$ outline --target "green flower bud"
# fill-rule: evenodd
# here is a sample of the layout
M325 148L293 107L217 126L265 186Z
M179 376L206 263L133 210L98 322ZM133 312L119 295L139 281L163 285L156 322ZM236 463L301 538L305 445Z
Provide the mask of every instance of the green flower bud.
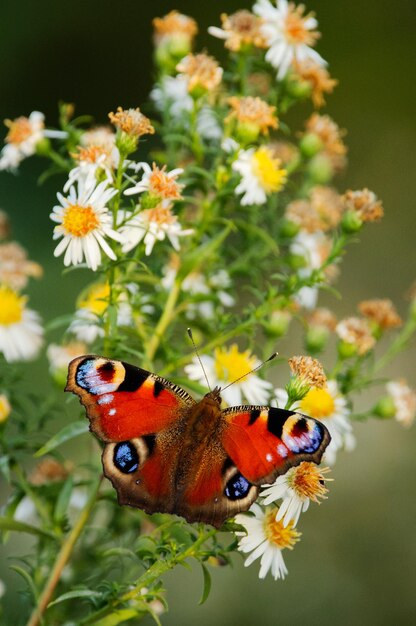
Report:
M288 383L285 388L288 395L288 405L291 406L295 403L303 399L306 395L310 389L310 385L302 378L298 376L293 376Z
M123 131L118 131L116 138L116 145L119 150L121 154L126 155L130 154L136 151L139 139L137 136L128 134Z
M287 89L290 95L297 99L302 99L309 98L312 92L311 84L307 81L299 80L293 80L288 82Z
M46 137L44 137L39 141L37 142L36 147L36 153L40 156L48 156L50 152L51 146L50 140Z
M269 321L264 323L264 329L266 333L270 336L275 337L280 337L284 336L287 332L291 321L291 314L281 310L277 310L272 312L271 316Z
M147 192L143 194L142 193L140 200L140 205L142 209L150 209L154 208L160 204L161 198L158 196Z
M363 223L358 213L353 210L348 210L344 215L341 222L341 226L344 232L351 234L355 233L361 230Z
M291 268L296 270L299 269L306 267L307 263L307 261L304 256L296 254L290 254L288 257L288 262Z
M344 341L341 340L338 344L337 348L339 356L342 359L347 359L352 357L356 355L358 351L358 347L355 344Z
M392 396L384 396L379 400L375 406L372 411L374 415L383 419L389 419L393 418L396 414L396 409Z
M334 173L332 165L329 158L323 154L317 154L310 162L308 166L309 173L312 179L315 184L326 184L331 181Z
M322 149L323 145L321 140L316 134L312 133L306 133L302 138L300 142L300 148L301 152L305 157L310 158L318 154Z
M307 352L313 354L321 352L325 347L328 341L330 333L326 327L322 326L314 326L309 328L306 334L305 341Z
M258 124L247 122L238 122L236 126L236 137L239 142L244 145L251 144L257 141L260 133L260 128Z
M300 229L299 225L292 221L285 218L283 218L280 223L279 228L279 233L282 237L287 238L291 238L295 237L298 233Z

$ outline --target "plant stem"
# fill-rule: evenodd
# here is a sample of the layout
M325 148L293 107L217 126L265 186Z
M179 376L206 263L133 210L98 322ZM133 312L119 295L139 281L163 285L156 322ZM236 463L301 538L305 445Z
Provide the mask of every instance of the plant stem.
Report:
M37 606L35 607L29 620L26 626L37 626L41 623L42 617L52 597L56 587L60 579L62 572L72 553L73 549L85 526L90 516L92 510L96 502L98 491L102 480L102 476L92 490L86 505L72 529L66 538L58 554L49 577L41 594Z
M180 293L181 285L181 280L176 279L166 301L165 307L154 332L146 348L145 355L146 366L150 367L155 354L160 344L160 341L163 335L173 318L176 303Z
M165 573L184 561L188 558L198 556L198 548L210 538L216 534L216 529L210 529L209 531L200 534L197 540L188 548L183 552L168 559L156 561L139 579L134 588L125 593L118 598L112 601L111 605L104 607L81 622L82 626L93 624L115 611L119 605L133 599L137 598L144 587L149 587Z

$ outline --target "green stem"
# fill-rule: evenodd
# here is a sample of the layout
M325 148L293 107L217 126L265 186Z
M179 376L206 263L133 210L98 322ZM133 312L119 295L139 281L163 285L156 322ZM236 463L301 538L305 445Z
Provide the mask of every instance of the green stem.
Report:
M216 529L212 529L204 533L201 533L197 540L188 548L183 552L168 559L156 561L139 579L133 589L130 590L111 602L110 605L101 609L81 622L82 626L93 624L110 614L119 606L124 603L133 600L139 596L142 589L149 587L159 579L162 575L187 559L193 557L197 558L199 547L217 533Z
M381 358L377 360L373 367L372 374L376 373L388 365L399 353L405 349L412 336L416 330L416 320L410 318L399 335L395 339Z
M59 582L62 572L68 561L71 555L75 545L83 530L89 518L97 499L99 488L103 477L101 477L92 490L89 498L77 521L63 543L61 549L58 554L49 577L41 594L37 605L34 609L26 626L38 626L41 622L45 611L50 602L56 587Z
M181 280L176 279L167 298L164 310L161 316L154 332L149 342L145 351L145 361L147 367L151 367L152 362L156 352L160 344L160 341L174 316L175 308L180 292L181 286Z

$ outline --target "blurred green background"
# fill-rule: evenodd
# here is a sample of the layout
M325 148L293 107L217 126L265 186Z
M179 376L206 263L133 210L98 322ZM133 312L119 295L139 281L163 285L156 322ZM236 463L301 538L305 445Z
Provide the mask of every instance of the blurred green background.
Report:
M369 423L356 426L358 445L355 454L341 454L333 473L330 498L319 508L315 506L300 520L304 539L294 552L285 555L290 576L284 582L257 581L257 564L245 570L239 561L235 567L214 570L213 592L203 607L196 606L203 586L199 571L176 571L167 578L170 612L163 620L169 626L207 625L248 626L260 622L266 626L305 623L324 626L416 624L416 549L415 532L416 508L415 429L408 432L395 423ZM329 61L331 74L341 81L326 109L348 133L350 169L337 183L340 190L367 186L383 198L386 214L382 223L369 226L362 235L362 244L350 249L338 285L344 299L331 302L339 316L352 314L361 298L391 297L405 313L404 293L415 278L416 206L414 201L416 164L415 0L337 0L316 0L306 6L316 11L323 37L317 49ZM0 119L31 113L35 108L45 113L48 125L56 124L58 99L76 103L78 113L93 113L96 122L106 122L107 113L119 106L140 106L146 99L152 83L151 19L175 8L196 18L201 26L198 45L222 59L223 45L206 34L206 27L219 24L219 14L251 6L248 2L229 0L203 2L155 0L151 2L94 0L65 2L54 0L8 0L2 4L0 48ZM31 257L45 266L45 279L30 286L31 307L41 312L45 320L72 310L77 292L90 276L82 271L62 276L62 261L53 259L52 226L48 216L62 182L55 178L39 188L36 181L43 164L29 159L16 176L0 173L0 206L11 215L15 238L29 249ZM416 386L414 347L388 370L388 375L406 377L411 385ZM4 560L0 573L9 586L21 587L17 575L4 573L8 565ZM40 374L28 369L28 376L40 379Z

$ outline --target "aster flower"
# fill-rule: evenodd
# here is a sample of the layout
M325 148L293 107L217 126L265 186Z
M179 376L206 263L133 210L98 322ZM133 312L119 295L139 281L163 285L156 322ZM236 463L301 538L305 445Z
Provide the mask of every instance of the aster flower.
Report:
M221 14L222 29L214 26L208 28L208 33L217 38L224 40L224 44L226 48L234 52L238 52L242 48L253 46L260 48L266 47L265 39L261 32L262 19L247 10L240 10L231 15Z
M387 299L375 299L363 301L359 304L358 308L361 314L363 315L380 330L385 330L400 327L403 323L391 300Z
M176 179L184 170L181 168L176 168L167 173L166 166L159 168L154 162L151 168L146 162L142 162L135 166L136 171L142 169L144 173L141 180L135 185L125 190L125 195L131 195L146 192L153 197L162 200L176 200L181 199L181 192L183 185L179 184Z
M362 222L371 222L378 221L384 216L384 210L381 201L377 199L375 193L365 188L366 189L354 191L350 190L346 191L343 198L345 212L354 212Z
M392 401L394 409L394 418L405 427L410 427L414 422L416 414L416 393L402 380L395 381L390 381L386 386L387 391Z
M310 502L320 503L320 499L326 499L328 490L325 486L325 480L329 480L326 475L331 470L328 468L319 468L315 463L309 462L303 462L296 467L291 468L283 475L278 477L273 485L266 486L261 493L261 497L264 505L269 505L282 498L282 500L276 515L276 521L282 520L284 528L292 521L295 526L296 525L302 512L304 512L309 508Z
M316 30L318 23L312 13L304 15L305 8L302 4L297 6L293 3L286 0L276 0L276 6L273 6L269 0L258 0L253 8L254 13L261 17L263 21L261 32L265 39L268 49L265 59L278 70L277 76L278 80L282 80L294 62L302 62L309 59L320 65L326 65L325 61L316 51L311 48L316 42L320 35Z
M214 357L202 355L201 360L211 385L223 388L243 376L240 380L221 392L223 400L229 405L240 405L244 397L250 404L261 405L267 403L272 385L268 381L264 381L251 371L262 363L248 350L240 352L236 344L232 344L229 348L215 348ZM190 379L206 384L205 377L199 362L196 356L189 365L185 366L185 370Z
M193 229L183 229L178 220L177 216L173 214L169 206L160 205L153 208L143 210L136 214L130 214L127 212L122 215L123 222L119 229L124 241L123 248L123 252L128 252L134 248L143 240L145 247L145 251L146 257L150 255L156 242L164 240L167 237L175 250L180 250L179 238L193 233Z
M43 329L41 325L39 315L26 307L27 298L18 294L7 286L0 286L0 351L8 362L31 360L37 356L42 345L43 341Z
M294 69L297 77L310 85L312 102L316 108L322 107L325 103L324 94L331 94L338 83L338 81L331 78L327 69L320 64L307 58L304 62L295 62Z
M79 164L69 172L68 179L64 187L64 193L77 181L81 178L87 179L91 177L97 178L102 172L110 183L113 179L113 172L118 166L120 155L118 149L115 145L110 146L100 145L91 145L85 147L79 146L77 151L71 154L72 158Z
M70 325L68 331L77 338L78 342L84 342L88 344L93 343L96 339L104 336L103 317L109 305L110 291L109 283L98 282L90 285L82 295L78 303L78 307L73 320ZM117 326L131 326L133 322L133 317L132 308L128 300L128 295L124 292L119 295L117 303ZM128 292L134 295L137 289L136 285L128 285Z
M36 152L36 146L44 138L44 116L41 112L35 111L28 117L20 117L13 120L5 120L5 124L9 129L5 139L6 144L2 150L0 157L0 170L12 170L16 169L22 160L32 155Z
M301 535L294 527L292 521L285 527L281 521L276 521L277 508L267 508L263 511L259 505L253 504L250 509L254 517L242 514L236 516L235 521L246 529L247 535L237 531L236 535L240 537L238 548L243 553L251 553L244 563L246 567L252 563L261 556L259 578L264 579L270 570L275 580L279 578L284 579L288 572L282 554L283 549L293 549L295 543L299 541Z
M320 115L314 112L306 122L306 133L315 136L321 144L321 152L328 160L334 171L341 171L345 166L347 149L343 141L343 137L346 131L340 129L333 119L327 115Z
M22 290L27 284L29 276L37 278L41 277L43 272L42 268L38 263L28 260L26 251L16 242L0 243L0 284L6 285L15 290Z
M88 179L78 179L78 191L72 185L66 198L58 192L57 196L60 204L54 207L50 217L57 225L54 229L53 239L63 238L54 250L54 256L58 257L65 251L64 266L77 265L83 262L84 256L88 267L95 271L101 263L101 250L112 260L116 260L116 255L105 239L107 237L119 242L123 241L123 237L112 228L112 217L106 204L116 195L117 190L108 186L108 181L103 181L97 185L95 180L91 175Z
M294 255L304 258L304 266L299 269L298 273L300 277L305 278L309 277L313 271L321 268L323 264L329 256L332 244L329 238L325 234L320 231L310 233L305 231L300 231L293 239L290 245L290 252ZM316 307L318 296L318 286L309 287L305 286L298 291L295 297L296 302L301 306L310 310ZM329 279L333 276L328 272L336 270L335 265L330 268L326 268L326 274Z
M338 323L335 330L337 335L345 344L349 344L356 353L361 356L365 354L375 346L376 341L371 332L371 329L367 320L356 317L350 317L342 320Z
M243 97L232 96L227 100L232 109L231 113L225 118L225 123L235 121L237 125L237 133L253 136L253 139L257 138L259 133L266 135L269 133L269 129L276 129L278 126L278 120L276 114L276 107L270 105L259 97L253 97L249 96Z
M264 146L259 148L252 148L240 151L237 158L232 165L233 170L238 172L241 176L241 180L235 191L236 194L243 194L241 201L241 205L263 204L266 202L268 194L279 191L286 182L286 170L280 168L280 161L273 156L272 150Z
M138 107L134 109L132 108L124 110L123 108L119 106L116 113L110 112L108 116L112 124L118 128L127 135L134 138L138 138L146 134L154 134L155 130L150 121L145 115L143 115Z
M303 414L322 421L327 428L331 436L331 441L325 451L324 461L330 465L335 464L337 451L344 448L348 451L353 449L355 445L355 439L352 430L352 426L349 417L350 412L347 405L347 399L340 393L336 380L328 380L326 386L322 388L311 387L301 400L292 406L291 410L298 411ZM281 408L285 408L288 398L288 392L284 389L279 388L275 390L277 406Z
M175 10L173 10L161 18L153 18L154 34L154 42L157 47L164 46L170 46L174 52L182 51L183 55L191 48L192 42L198 31L198 26L194 19Z
M301 379L305 384L319 388L322 388L326 385L327 381L322 364L315 358L308 356L294 356L289 359L288 362L293 375Z
M177 71L188 78L187 90L191 93L196 89L200 89L208 91L212 91L221 83L223 70L214 58L204 53L197 54L195 55L191 53L184 57L177 66Z
M12 409L8 398L6 394L0 393L0 424L5 422L10 414Z

